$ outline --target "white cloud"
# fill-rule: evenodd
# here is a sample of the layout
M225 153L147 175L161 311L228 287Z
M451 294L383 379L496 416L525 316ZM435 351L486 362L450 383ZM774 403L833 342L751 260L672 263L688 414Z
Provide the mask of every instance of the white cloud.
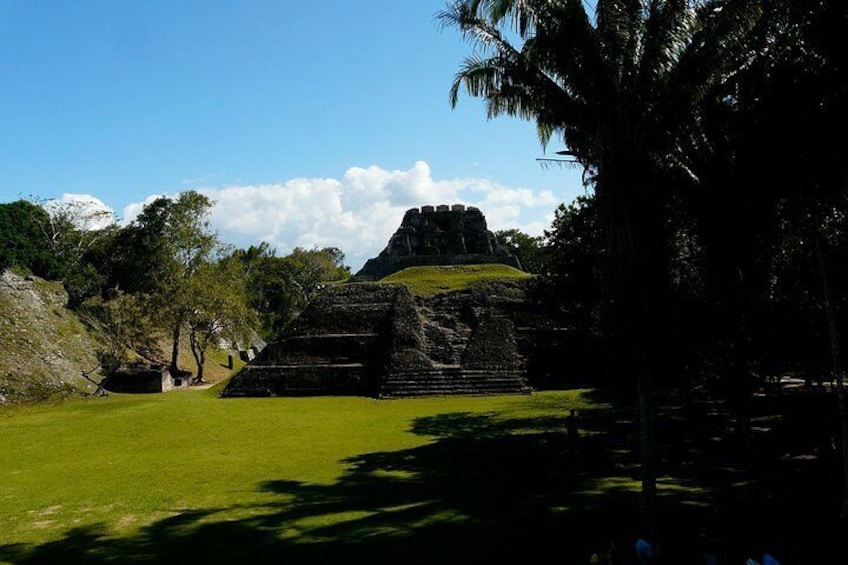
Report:
M406 210L428 204L432 205L460 203L479 207L486 216L490 230L517 228L533 235L540 235L549 224L558 200L551 192L505 186L478 178L434 180L428 163L419 160L408 170L387 170L377 166L349 168L340 179L324 178L298 178L273 184L196 188L216 202L211 220L223 240L240 247L266 241L284 255L294 247L335 246L345 252L348 264L356 271L369 257L377 255L397 228ZM145 205L159 196L155 195L140 203L131 204L124 209L124 221L131 221Z
M48 200L43 205L46 210L52 213L62 211L69 215L70 220L81 230L98 230L103 229L116 222L114 210L99 199L90 194L70 193L64 193L60 198Z

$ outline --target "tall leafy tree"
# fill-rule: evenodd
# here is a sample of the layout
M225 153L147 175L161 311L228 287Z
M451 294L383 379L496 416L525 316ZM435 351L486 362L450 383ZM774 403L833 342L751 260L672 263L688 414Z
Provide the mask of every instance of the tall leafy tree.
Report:
M827 347L831 374L836 383L836 396L840 425L843 491L841 515L848 516L848 419L841 342L846 334L844 319L846 228L846 188L848 184L848 142L843 134L844 125L848 119L848 59L844 47L845 36L848 31L848 4L835 0L783 0L777 3L773 17L784 32L776 54L766 59L765 69L755 77L770 87L763 101L756 99L751 106L760 113L770 112L771 116L782 114L779 119L761 120L774 126L762 136L775 157L793 160L798 175L788 178L782 173L782 194L789 194L791 203L783 210L800 222L800 243L806 242L806 255L814 257L817 284L808 285L813 310L823 310L825 315L814 316L819 326L827 330L811 332L826 334ZM796 146L778 145L774 140L775 134L802 141Z
M543 146L554 138L564 143L592 177L610 261L606 279L615 298L615 323L632 346L629 355L637 377L640 419L643 505L650 510L656 495L652 385L652 347L661 324L662 295L667 285L666 257L668 240L664 220L671 172L690 174L679 150L680 140L699 127L694 119L706 97L748 61L747 41L761 14L760 2L748 0L597 0L594 15L590 15L583 0L459 0L439 16L445 24L457 27L478 51L464 61L451 90L451 102L456 105L461 89L486 101L489 118L505 114L534 120Z
M79 200L64 202L53 200L47 200L39 203L47 212L38 223L56 265L54 277L62 280L69 295L71 306L76 307L89 297L99 294L105 278L97 268L99 251L117 231L114 213L92 205L88 202Z
M45 239L41 230L41 225L49 221L49 216L43 208L25 199L9 203L0 204L0 241L4 242L0 250L0 270L11 268L16 268L31 272L42 277L51 277L56 270L56 262Z
M145 295L116 292L107 301L100 296L90 298L78 307L77 313L80 318L97 337L100 346L97 355L102 369L108 373L137 357L153 362L158 348L156 344L156 330Z
M116 238L115 249L114 286L127 291L146 293L150 298L151 307L163 326L167 328L171 336L170 370L175 373L180 371L180 347L182 331L187 317L193 310L198 296L189 283L196 272L211 260L219 245L218 236L211 230L209 219L212 203L209 198L194 191L179 193L176 199L161 197L146 205L140 215Z
M255 312L248 306L246 280L246 274L242 264L236 259L228 258L217 262L201 264L190 277L185 288L193 298L191 308L186 311L183 318L192 354L195 360L197 370L194 381L199 384L204 381L204 371L208 348L224 339L230 343L249 342L255 323Z

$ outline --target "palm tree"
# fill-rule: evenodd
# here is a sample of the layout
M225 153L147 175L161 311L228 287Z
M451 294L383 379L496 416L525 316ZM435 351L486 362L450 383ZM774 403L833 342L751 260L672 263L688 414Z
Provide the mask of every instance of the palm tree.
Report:
M464 59L450 92L451 105L456 105L463 86L468 95L486 100L489 118L505 114L535 121L542 146L555 138L565 144L593 181L610 259L605 279L621 341L628 344L628 359L637 377L640 420L643 508L651 511L656 493L652 361L660 336L662 298L666 284L666 252L665 213L673 175L693 176L680 149L682 139L699 134L698 109L707 96L741 69L751 56L747 42L763 11L756 0L596 0L593 14L588 12L584 0L458 0L438 15L444 25L457 28L475 47L475 54Z

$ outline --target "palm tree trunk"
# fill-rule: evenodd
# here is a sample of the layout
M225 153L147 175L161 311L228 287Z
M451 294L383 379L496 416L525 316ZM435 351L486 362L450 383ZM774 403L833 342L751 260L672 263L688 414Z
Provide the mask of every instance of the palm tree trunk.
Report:
M638 374L638 388L640 435L641 491L641 505L644 515L654 515L657 490L656 452L655 448L656 442L655 408L653 398L653 388L651 371L643 369Z
M815 226L815 233L816 252L823 292L828 326L828 332L833 374L836 382L836 397L840 422L842 463L842 476L843 484L841 516L842 519L848 518L848 410L844 386L844 379L839 350L835 310L832 299L827 269L822 250L820 223Z
M606 213L607 244L609 248L607 282L612 290L611 296L614 301L613 324L627 345L628 360L636 378L640 434L641 498L640 504L644 514L655 514L657 488L656 425L656 413L653 377L655 345L658 336L662 291L659 287L665 282L663 255L664 246L662 214L657 195L652 189L652 178L649 167L626 158L605 169L605 175L599 174L596 192L599 204Z

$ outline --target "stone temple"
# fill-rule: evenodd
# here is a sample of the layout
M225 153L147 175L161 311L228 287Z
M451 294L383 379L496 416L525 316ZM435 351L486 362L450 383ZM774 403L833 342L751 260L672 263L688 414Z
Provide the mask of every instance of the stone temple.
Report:
M363 395L384 398L414 396L466 394L513 394L530 392L533 379L557 370L559 329L551 316L552 309L536 298L545 283L536 277L518 280L484 280L468 289L427 297L414 295L403 285L371 282L356 282L328 287L319 293L277 339L262 350L242 371L230 380L221 396ZM458 206L425 207L408 211L402 224L379 257L369 261L357 275L358 281L371 281L411 265L457 265L498 262L518 267L518 261L498 246L480 210Z
M351 279L356 282L378 280L407 267L499 263L521 268L518 259L507 252L497 241L493 233L488 230L485 217L478 208L457 204L452 206L442 205L408 209L400 226L391 237L388 244L378 257L368 260L361 270Z

